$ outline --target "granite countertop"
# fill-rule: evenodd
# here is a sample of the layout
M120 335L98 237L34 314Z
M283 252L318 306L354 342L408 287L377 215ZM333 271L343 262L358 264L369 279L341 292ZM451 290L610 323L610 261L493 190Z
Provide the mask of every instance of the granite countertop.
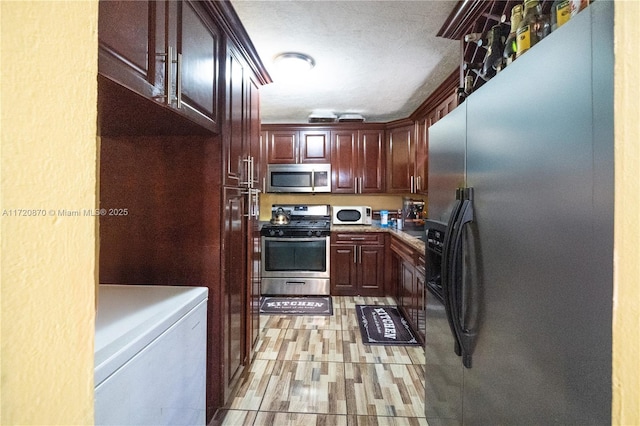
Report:
M331 232L384 232L389 233L399 238L418 251L425 251L424 230L418 230L410 229L398 230L392 227L382 228L379 224L375 222L371 225L331 225ZM259 224L260 229L264 224L268 224L270 221L260 221Z

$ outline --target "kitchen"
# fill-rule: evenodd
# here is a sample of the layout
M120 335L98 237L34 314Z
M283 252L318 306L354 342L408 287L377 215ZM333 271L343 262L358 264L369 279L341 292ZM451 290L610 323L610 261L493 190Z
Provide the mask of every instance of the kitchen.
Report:
M92 399L91 390L86 388L86 384L91 381L93 364L92 352L88 355L82 352L71 355L69 351L65 350L66 346L63 341L59 342L54 342L52 347L44 352L49 354L52 360L60 360L67 359L70 355L72 359L78 359L80 368L85 367L84 373L80 374L78 379L71 380L71 383L77 383L78 380L86 382L82 391L82 386L72 386L69 390L75 390L76 393L71 392L63 393L57 397L54 401L58 401L56 407L50 406L48 402L38 401L40 398L34 398L36 389L42 390L41 384L43 379L45 384L50 380L56 380L55 388L59 386L59 383L69 383L69 378L78 375L72 373L70 368L64 366L68 363L63 362L52 369L57 373L50 379L36 378L35 374L42 372L41 365L49 365L49 362L44 362L43 358L38 356L27 356L17 362L11 355L12 352L6 352L8 347L3 345L3 363L6 367L3 370L3 376L5 371L25 371L25 377L34 377L31 381L22 381L22 384L17 384L12 375L7 376L7 381L3 383L3 388L7 385L7 389L11 390L10 395L13 395L12 399L5 405L6 397L3 391L3 416L6 415L10 422L26 422L20 419L31 418L33 422L43 423L48 422L52 419L57 418L59 422L82 422L77 420L74 421L69 419L75 419L82 418L86 419L90 418L92 410ZM60 286L68 285L75 289L79 290L78 295L73 297L69 300L69 293L60 294L60 292L43 291L48 287L42 284L35 284L42 281L38 279L30 279L31 284L21 287L13 287L12 283L3 284L3 312L11 312L18 308L22 309L27 308L27 314L29 319L26 323L3 319L3 324L8 326L12 324L20 325L8 334L8 342L14 348L25 348L25 343L39 347L38 343L39 339L50 342L49 331L52 331L51 336L59 336L58 328L53 328L36 326L38 319L42 319L44 324L51 324L52 327L56 324L68 324L70 320L77 319L74 324L74 327L80 327L80 334L87 336L87 345L91 346L91 338L88 338L92 333L88 330L92 328L91 322L94 315L87 311L93 307L93 301L80 303L78 301L85 301L89 299L93 300L93 286L87 288L87 281L79 280L74 277L70 277L69 284L64 284L60 281ZM59 227L70 223L61 220L56 231L52 228L52 224L48 222L39 226L34 221L27 223L22 221L10 220L3 218L3 233L6 238L16 236L16 232L20 231L29 225L29 227L35 227L36 234L33 240L37 241L45 236L57 236L62 239L59 246L54 242L50 247L65 247L63 242L69 237L60 236L61 229ZM53 10L40 4L40 7L45 7L42 11L32 6L27 5L9 5L3 4L3 33L5 28L14 29L11 26L7 27L4 24L12 19L19 21L26 16L32 14L39 16L44 12L53 16L57 16L58 11ZM75 7L81 10L76 13L85 17L81 19L72 13L70 15L62 13L58 22L67 22L66 19L72 20L73 18L77 18L78 26L80 28L87 28L86 22L86 16L93 16L94 28L97 21L96 10L90 8L86 5L67 5L63 11L67 12ZM47 301L58 301L60 308L67 308L59 310L44 309L41 313L33 310L40 305L36 305L27 304L13 299L9 296L9 291L13 291L15 295L27 296L26 300L35 301L39 301L43 295L46 295ZM34 259L33 254L42 254L41 258L49 258L34 244L32 248L33 252L17 263L18 267L26 268L23 270L31 270L35 271L36 276L47 277L51 277L52 269L41 273L39 268L33 268L37 263L30 259ZM92 208L91 197L78 201L71 198L71 194L66 195L54 190L53 193L55 198L54 202L49 203L57 205L61 201L69 200L70 206L59 206L59 208L79 208L84 207L87 203ZM51 148L44 146L42 152L52 156L57 163L64 164L68 163L71 159L64 158L68 155L64 149L57 155L51 151ZM78 250L78 252L88 253L89 259L95 256L95 245L91 237L81 237L82 246L90 248L87 250ZM8 158L18 159L14 164L19 164L26 169L32 169L32 167L24 167L30 165L32 160L11 152L4 151L4 154L8 154L13 156ZM64 147L68 145L69 137L53 138L47 136L42 138L50 143L55 143L55 147ZM67 187L67 181L70 176L66 175L63 180L59 181L50 178L44 179L45 184L43 188L51 188L51 184L58 182L61 187ZM50 67L59 67L63 71L62 75L69 76L68 65L59 64L59 61L51 60L47 65ZM172 150L171 138L167 138L165 142L167 156L171 156L180 155L179 151ZM21 331L25 330L25 326L31 328L32 325L36 331L33 338L25 340ZM3 186L3 197L7 194L15 194L17 200L22 200L22 203L29 204L28 201L33 200L26 195L19 196L13 192L6 192ZM3 250L3 258L10 259L15 259L12 250L13 246L9 246L9 250ZM47 95L48 91L43 91L42 102L38 104L41 107L51 104ZM21 96L12 97L17 100L20 107L16 111L30 110L27 105L23 105ZM44 194L40 191L34 191L33 194L38 194L35 199L51 200L50 195ZM83 188L82 193L95 193L95 187L91 188L90 181L88 186L80 186ZM11 274L9 278L15 278L17 284L25 282L23 276ZM89 267L88 281L95 283L93 269ZM620 303L625 304L636 299L632 296L625 298L620 298ZM78 417L71 417L69 412L77 413L77 410L69 407L78 406L82 408L81 413L73 414ZM16 206L9 205L8 198L3 198L3 208L11 208ZM41 408L38 410L32 410L18 409L18 407L28 407L34 405ZM613 423L620 423L621 415L614 412ZM30 155L33 155L33 160L38 160L42 159L42 154L34 152ZM7 170L14 171L15 167L6 168L5 160L3 157L3 175ZM23 133L30 134L38 129L31 126L25 126L29 131ZM34 46L25 46L25 52L33 53ZM35 74L32 83L37 87L40 80ZM69 262L78 262L74 256L65 254L68 258ZM20 28L16 28L15 31L24 31L30 27L21 26ZM88 173L88 176L95 176L95 171L93 173L85 168L84 173ZM34 59L31 57L23 59L27 62L17 62L20 63L29 63ZM623 3L622 7L634 8L633 4L629 5ZM70 230L71 235L77 235L78 230ZM26 188L36 188L35 183L26 186ZM91 227L87 230L87 235L93 235ZM61 120L67 116L64 113L57 117ZM25 241L30 239L19 238L15 241ZM20 119L16 119L16 127L21 123ZM161 251L153 255L159 256L163 256ZM38 31L42 31L33 28L36 34L42 34ZM634 343L626 342L624 348ZM625 199L633 199L630 193ZM16 57L21 59L25 56L20 54ZM92 84L89 79L87 87L91 87ZM86 154L88 158L95 158L90 154ZM81 70L86 70L86 67L77 67ZM3 68L8 65L3 60ZM82 227L86 226L87 222L82 222ZM78 347L84 347L82 343L78 343ZM23 192L25 185L19 188ZM68 253L64 249L59 253ZM631 374L624 377L636 377ZM23 100L32 101L31 97ZM618 369L621 364L614 364ZM7 87L7 90L11 90L8 85L2 88ZM37 24L44 25L40 20ZM630 108L633 108L633 104L629 103ZM48 54L43 57L49 59ZM63 277L68 276L62 272ZM633 423L633 421L628 421L625 423ZM13 114L8 117L13 119ZM58 34L55 30L52 34ZM74 128L71 124L68 128ZM80 207L74 204L82 204ZM40 416L44 416L48 416L48 419ZM15 39L21 40L20 36ZM629 248L635 247L630 244ZM8 263L5 265L12 265L12 263ZM23 336L16 335L16 333L21 334ZM73 225L74 228L80 225ZM21 253L20 250L14 253ZM72 36L71 40L76 40ZM14 269L9 269L9 271L14 271ZM57 276L56 272L52 276ZM44 293L42 295L38 294L40 292ZM89 419L86 423L91 423ZM633 58L632 53L629 57ZM23 139L16 138L18 141ZM631 12L628 15L633 16ZM30 67L24 67L25 70ZM10 123L11 119L6 121ZM40 184L41 180L36 182ZM630 235L625 238L631 238ZM44 280L45 283L50 280ZM29 366L28 370L24 369ZM88 122L92 122L89 118ZM189 256L185 255L185 259ZM86 330L86 333L81 330Z

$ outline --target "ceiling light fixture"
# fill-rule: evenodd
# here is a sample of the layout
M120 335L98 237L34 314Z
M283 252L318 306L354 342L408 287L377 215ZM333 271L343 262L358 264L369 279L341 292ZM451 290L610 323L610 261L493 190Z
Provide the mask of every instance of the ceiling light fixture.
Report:
M315 65L314 59L308 55L296 52L284 52L275 56L274 61L279 71L289 74L297 74L311 70Z

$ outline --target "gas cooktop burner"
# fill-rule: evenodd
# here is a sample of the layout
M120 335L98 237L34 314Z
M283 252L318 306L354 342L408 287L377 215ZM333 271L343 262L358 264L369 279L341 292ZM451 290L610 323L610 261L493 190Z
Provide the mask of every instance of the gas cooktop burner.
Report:
M291 237L319 237L328 236L330 232L330 205L272 205L272 215L275 215L280 208L289 214L290 218L289 223L268 223L263 225L261 232L262 236Z
M326 228L330 227L330 220L292 220L286 224L270 224L267 226L294 228L292 227L309 228Z

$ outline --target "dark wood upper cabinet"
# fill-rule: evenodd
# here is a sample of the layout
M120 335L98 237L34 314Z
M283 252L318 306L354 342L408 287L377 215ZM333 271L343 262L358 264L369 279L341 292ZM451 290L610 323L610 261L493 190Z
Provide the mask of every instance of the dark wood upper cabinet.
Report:
M175 7L177 12L169 14L170 24L175 15L176 20L175 25L177 36L176 44L177 48L176 56L177 64L174 80L176 85L174 90L177 98L174 105L179 109L190 119L212 130L216 130L219 123L218 106L219 102L218 89L219 69L218 60L220 56L221 34L219 29L212 19L202 8L199 2L184 1L180 2L171 2L170 12ZM169 25L171 35L173 25Z
M223 134L224 170L224 184L230 186L241 186L248 178L247 174L248 168L248 152L250 148L245 133L247 114L245 107L245 69L238 53L230 44L227 49L225 73L226 86L225 105L225 121Z
M364 130L356 129L335 130L331 132L332 192L357 194L364 193L379 193L385 191L385 149L384 130L373 128Z
M221 34L214 21L198 1L100 1L99 6L99 73L133 91L181 115L211 131L218 131L219 119L218 76Z
M325 129L320 129L293 127L270 125L263 126L267 140L267 163L272 164L320 163L330 163L331 159L329 131Z
M293 164L297 162L298 132L295 130L275 130L266 132L265 133L267 140L268 164Z
M415 192L416 179L415 172L415 157L416 153L414 127L413 122L400 127L392 128L387 130L387 192L411 193Z
M457 85L458 87L458 71L452 73L416 111L412 116L415 124L415 132L414 151L408 153L413 154L414 161L413 168L413 187L409 186L411 192L419 194L428 194L428 150L429 146L428 133L430 127L458 106Z
M303 163L329 163L331 158L330 149L330 145L329 132L321 130L304 130L299 132L299 141L298 162Z
M99 1L99 72L110 77L127 87L149 98L162 95L164 88L164 58L155 53L164 51L166 42L164 29L166 16L166 3L159 1Z

